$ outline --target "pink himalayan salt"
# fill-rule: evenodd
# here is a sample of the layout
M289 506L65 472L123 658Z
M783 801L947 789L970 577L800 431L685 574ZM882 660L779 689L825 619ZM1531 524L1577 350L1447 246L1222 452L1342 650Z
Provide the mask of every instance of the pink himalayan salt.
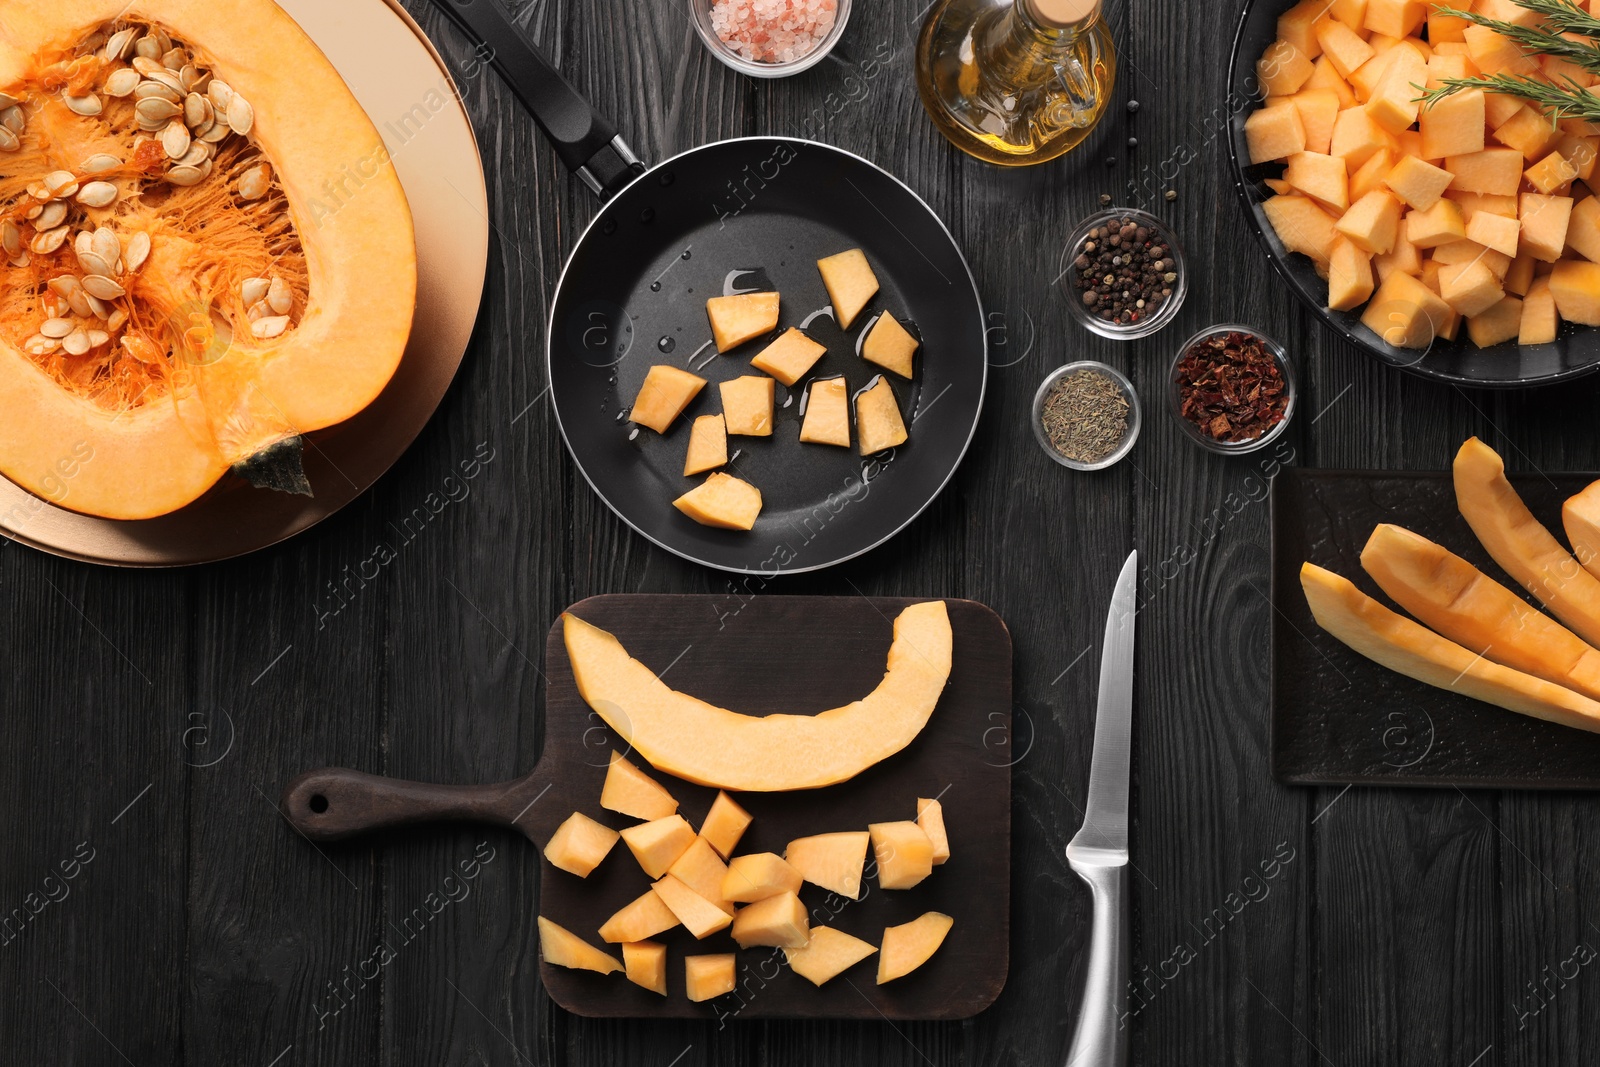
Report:
M765 63L786 63L800 59L814 50L833 28L837 12L837 0L715 0L710 12L712 26L720 40L745 59Z

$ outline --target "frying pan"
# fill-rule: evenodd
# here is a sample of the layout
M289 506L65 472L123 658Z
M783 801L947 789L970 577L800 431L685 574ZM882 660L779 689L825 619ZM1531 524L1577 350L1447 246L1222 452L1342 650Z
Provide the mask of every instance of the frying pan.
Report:
M563 437L578 468L604 502L640 534L678 556L726 571L768 575L816 570L859 555L893 536L926 508L954 474L976 430L987 378L984 312L971 272L948 230L917 193L868 160L823 143L786 137L745 137L701 146L646 169L614 129L562 78L494 0L436 0L466 31L482 40L565 164L605 202L577 243L556 287L546 341L550 396ZM807 381L778 389L772 437L730 437L730 472L758 486L765 500L752 532L704 528L676 510L671 502L700 481L681 474L692 417L721 411L716 383L748 374L761 338L721 356L711 344L705 300L732 292L774 288L782 294L781 330L798 325L829 349L807 380L843 376L853 394L874 380L877 371L855 354L872 315L864 312L847 332L835 322L816 264L818 258L853 248L863 249L882 285L868 312L889 311L921 336L915 379L891 378L911 440L877 456L797 442ZM628 408L652 364L687 368L710 382L665 436L628 422Z

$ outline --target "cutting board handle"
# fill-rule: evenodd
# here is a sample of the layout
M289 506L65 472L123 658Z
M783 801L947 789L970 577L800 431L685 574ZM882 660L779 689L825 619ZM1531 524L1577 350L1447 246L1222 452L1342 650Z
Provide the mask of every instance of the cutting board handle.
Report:
M303 836L314 842L336 841L377 830L433 822L466 821L492 824L519 831L537 844L547 836L546 812L536 803L550 784L538 770L516 781L476 786L431 784L383 777L345 768L323 768L303 773L286 785L281 800L282 813Z

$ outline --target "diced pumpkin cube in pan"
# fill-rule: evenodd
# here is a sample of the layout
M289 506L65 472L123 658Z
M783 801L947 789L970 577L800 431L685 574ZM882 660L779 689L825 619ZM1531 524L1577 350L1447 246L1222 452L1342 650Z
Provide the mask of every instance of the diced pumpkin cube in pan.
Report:
M1424 88L1431 89L1442 87L1447 81L1468 78L1475 70L1469 58L1464 52L1451 54L1435 52L1429 59L1427 65L1427 81ZM1425 102L1422 110L1427 111L1428 106Z
M1364 37L1342 23L1330 20L1317 25L1316 35L1324 53L1340 76L1347 79L1356 70L1373 57L1374 51Z
M710 298L707 302L707 312L717 350L722 353L777 328L780 311L780 295L776 292L757 292Z
M1425 83L1427 75L1426 62L1422 54L1408 44L1396 47L1382 77L1365 105L1374 122L1394 135L1407 130L1417 121L1420 107L1416 86Z
M1517 26L1532 27L1538 23L1540 17L1538 12L1521 6L1511 0L1477 0L1475 10L1487 18Z
M1333 127L1342 104L1339 96L1330 89L1305 88L1290 98L1299 111L1305 133L1307 151L1328 154L1331 146Z
M693 422L683 472L684 476L693 476L723 466L728 462L727 435L723 416L718 414L697 417Z
M764 372L787 386L792 386L809 372L815 364L826 352L826 346L815 341L797 328L791 327L754 357L751 362L751 367Z
M1448 157L1444 167L1454 175L1452 190L1508 196L1517 194L1520 189L1525 162L1520 152L1513 148L1491 147L1477 153Z
M1388 149L1380 149L1351 174L1348 185L1348 196L1352 203L1358 201L1372 191L1385 188L1383 182L1395 165L1394 154Z
M1413 275L1419 274L1422 269L1421 252L1409 241L1407 225L1402 221L1394 247L1390 252L1374 257L1373 264L1379 283L1387 278L1389 274L1398 271Z
M1245 133L1251 162L1256 164L1283 159L1306 149L1306 131L1298 108L1291 100L1258 109L1246 118ZM1335 140L1338 128L1336 119Z
M1470 58L1484 75L1492 75L1502 73L1517 75L1532 75L1538 71L1538 66L1515 42L1487 27L1475 25L1466 28L1462 34L1468 47Z
M1564 132L1556 141L1556 150L1574 166L1577 179L1587 182L1593 176L1600 147L1600 137L1578 136Z
M1495 129L1493 138L1504 146L1516 150L1524 157L1525 163L1531 163L1546 154L1558 137L1558 133L1548 117L1538 110L1524 105L1512 117Z
M861 392L856 398L856 422L859 454L866 456L903 444L909 437L899 407L899 403L887 378L880 377L875 384Z
M879 289L879 283L864 253L859 249L852 249L818 260L817 264L840 328L847 330ZM1304 130L1300 127L1300 142L1303 150ZM1298 122L1298 111L1289 106L1294 113Z
M1362 322L1388 344L1400 348L1425 348L1437 338L1453 314L1452 309L1432 290L1416 277L1397 272L1390 275L1379 287L1363 312Z
M1338 100L1340 109L1353 107L1358 103L1353 90L1346 78L1341 76L1328 58L1324 56L1315 61L1312 75L1302 88L1302 93L1321 90L1326 90L1334 93Z
M1329 0L1327 10L1332 19L1337 21L1354 31L1363 35L1367 32L1365 26L1365 16L1369 0Z
M1363 26L1374 33L1397 37L1406 37L1423 25L1429 6L1420 0L1369 0Z
M1471 23L1468 19L1442 14L1442 8L1455 5L1443 3L1431 3L1426 18L1427 35L1430 42L1437 50L1441 44L1464 42L1464 31Z
M1548 284L1560 316L1564 320L1591 326L1600 325L1600 264L1582 260L1568 260L1556 263L1550 275Z
M1553 151L1525 171L1525 180L1541 194L1552 194L1569 185L1578 175L1578 169L1558 151Z
M1278 39L1290 42L1299 50L1314 59L1320 52L1320 46L1317 42L1316 31L1321 24L1331 20L1328 0L1300 0L1300 2L1290 7L1279 16L1276 27Z
M1357 106L1342 110L1336 118L1330 145L1330 154L1344 158L1349 168L1357 169L1379 150L1388 148L1392 153L1398 146L1393 135L1375 122L1364 107ZM1304 128L1301 122L1299 129L1301 145L1296 151L1304 149ZM1296 122L1300 121L1297 109L1294 116ZM1293 152L1286 152L1284 156L1272 158L1284 158Z
M1482 261L1474 259L1462 263L1443 265L1439 273L1440 295L1452 309L1470 319L1486 311L1499 302L1505 295L1498 278Z
M814 381L809 386L805 411L799 436L800 442L830 445L848 448L850 443L850 424L847 380L841 377Z
M1486 96L1481 88L1458 92L1425 105L1419 113L1419 126L1422 136L1424 157L1431 159L1468 155L1481 151L1486 147Z
M1460 208L1465 221L1470 222L1475 215L1482 212L1499 215L1513 219L1517 219L1519 212L1519 204L1517 195L1496 195L1462 191L1453 187L1447 192L1446 197L1455 201Z
M1366 252L1380 254L1391 251L1396 239L1401 219L1401 204L1395 197L1386 191L1373 191L1349 208L1336 224L1334 228ZM1419 247L1425 247L1413 232L1410 240Z
M1349 207L1349 185L1347 165L1344 159L1307 151L1289 157L1284 177L1292 187L1314 199L1323 206L1334 212L1341 212ZM903 371L903 376L910 377L909 371Z
M1521 195L1519 215L1521 226L1520 252L1545 262L1553 262L1560 258L1565 246L1574 201L1570 197L1525 193Z
M862 358L908 379L913 377L913 358L921 343L886 310L873 323L862 345ZM1344 185L1343 162L1325 156L1320 158L1337 164L1339 171L1336 189L1342 192ZM1294 160L1309 154L1303 153L1291 158L1290 167L1294 167Z
M1340 311L1354 310L1370 298L1374 290L1372 256L1345 238L1340 238L1335 244L1329 267L1329 292L1328 305L1330 309Z
M1413 211L1406 218L1406 228L1408 239L1420 249L1429 249L1466 238L1466 230L1459 207L1453 200L1441 199L1426 211Z
M706 379L670 365L655 365L649 369L629 413L629 420L663 434L706 384Z
M1548 278L1539 278L1533 282L1524 299L1519 326L1518 343L1524 345L1545 344L1555 341L1559 328L1560 319Z
M1476 347L1484 348L1516 339L1519 333L1522 310L1522 299L1512 296L1507 296L1480 314L1467 318L1468 336Z
M1503 279L1513 262L1513 258L1501 252L1487 248L1469 239L1462 239L1435 248L1432 252L1431 262L1440 266L1473 262L1483 263L1497 278Z
M1518 219L1480 211L1466 222L1466 237L1481 245L1514 258L1518 254L1521 225Z
M1494 130L1506 122L1524 106L1520 98L1507 94L1485 91L1485 125L1490 130Z
M1450 172L1414 156L1406 156L1400 160L1385 178L1384 183L1399 199L1412 209L1426 210L1439 201L1452 182L1453 176Z
M1527 255L1519 255L1513 262L1504 280L1504 286L1507 292L1513 295L1524 296L1529 291L1534 277L1537 261Z
M774 427L775 380L764 375L747 375L719 383L726 432L731 435L772 436Z
M1262 208L1272 225L1273 232L1290 252L1296 252L1325 263L1329 260L1334 241L1338 234L1335 228L1337 220L1309 198L1298 195L1278 195L1263 201Z
M931 874L933 863L933 843L923 828L913 821L873 823L868 826L877 867L880 888L888 890L908 889L918 884Z
M1298 91L1309 78L1313 71L1312 59L1291 42L1280 39L1268 46L1256 65L1257 78L1267 95L1274 96L1290 95Z
M1591 261L1600 262L1600 198L1589 197L1574 204L1570 215L1565 246Z
M703 525L727 529L744 530L752 529L762 507L762 495L756 487L734 476L719 472L710 475L704 483L674 500L674 506L693 520Z

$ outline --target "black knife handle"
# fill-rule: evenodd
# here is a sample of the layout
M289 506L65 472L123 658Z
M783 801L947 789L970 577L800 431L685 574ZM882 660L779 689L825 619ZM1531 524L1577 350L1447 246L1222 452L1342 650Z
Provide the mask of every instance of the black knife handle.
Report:
M489 50L489 61L501 74L528 110L565 165L603 199L619 191L646 169L618 134L613 122L598 113L554 67L527 34L510 19L497 0L433 0L455 23Z

